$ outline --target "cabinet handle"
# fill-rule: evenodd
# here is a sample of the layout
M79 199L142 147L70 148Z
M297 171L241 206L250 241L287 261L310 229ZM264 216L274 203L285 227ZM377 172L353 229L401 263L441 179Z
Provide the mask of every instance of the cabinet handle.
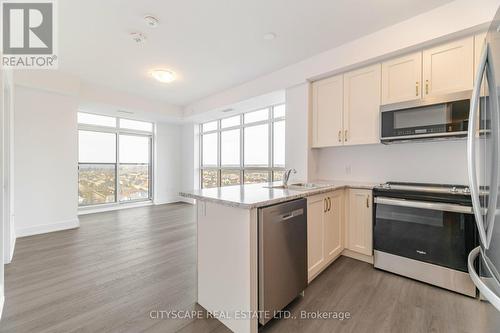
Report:
M419 94L419 83L417 80L416 85L416 95L418 98Z
M370 196L368 195L366 199L366 207L369 208L370 207L369 202Z
M347 142L348 140L348 130L345 130L344 133L344 141Z
M430 94L429 93L429 80L426 80L425 91L426 89L426 95Z
M342 142L342 132L343 131L339 130L338 135L338 142Z
M324 198L324 213L328 212L327 211L327 200L328 199Z
M332 206L331 202L331 198L329 197L328 196L329 207L328 211L331 211Z

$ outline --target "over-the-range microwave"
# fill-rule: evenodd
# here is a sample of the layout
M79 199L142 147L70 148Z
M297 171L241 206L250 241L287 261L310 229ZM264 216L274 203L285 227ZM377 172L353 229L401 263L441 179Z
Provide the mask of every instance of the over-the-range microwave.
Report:
M463 91L463 92L440 96L440 97L429 98L408 102L398 103L381 106L381 142L386 144L410 141L435 140L440 139L448 139L467 136L471 91Z

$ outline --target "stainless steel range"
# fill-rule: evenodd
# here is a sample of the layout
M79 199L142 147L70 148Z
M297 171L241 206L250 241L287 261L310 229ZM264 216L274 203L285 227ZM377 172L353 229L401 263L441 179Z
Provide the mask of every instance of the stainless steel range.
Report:
M469 187L458 185L445 185L389 182L374 188L374 221L373 225L374 257L374 263L375 267L474 297L476 296L476 289L468 273L467 262L467 257L470 251L478 245L478 235L475 223Z

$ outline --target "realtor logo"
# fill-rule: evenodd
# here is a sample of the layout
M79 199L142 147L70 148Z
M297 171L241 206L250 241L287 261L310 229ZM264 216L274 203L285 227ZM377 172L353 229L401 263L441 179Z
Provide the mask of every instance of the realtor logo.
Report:
M47 69L53 69L57 68L57 60L55 40L56 27L55 4L54 0L32 0L29 2L24 2L17 0L1 0L2 34L2 67L21 69L34 69L38 68Z

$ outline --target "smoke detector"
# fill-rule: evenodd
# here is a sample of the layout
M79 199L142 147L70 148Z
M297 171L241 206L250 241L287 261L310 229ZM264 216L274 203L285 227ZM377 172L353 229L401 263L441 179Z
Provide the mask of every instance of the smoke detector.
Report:
M146 40L146 36L143 33L139 32L132 32L134 33L130 33L130 37L133 38L131 39L137 43L142 43Z
M144 18L144 20L146 23L148 27L152 28L156 28L159 24L159 19L154 16L150 15L146 15Z

